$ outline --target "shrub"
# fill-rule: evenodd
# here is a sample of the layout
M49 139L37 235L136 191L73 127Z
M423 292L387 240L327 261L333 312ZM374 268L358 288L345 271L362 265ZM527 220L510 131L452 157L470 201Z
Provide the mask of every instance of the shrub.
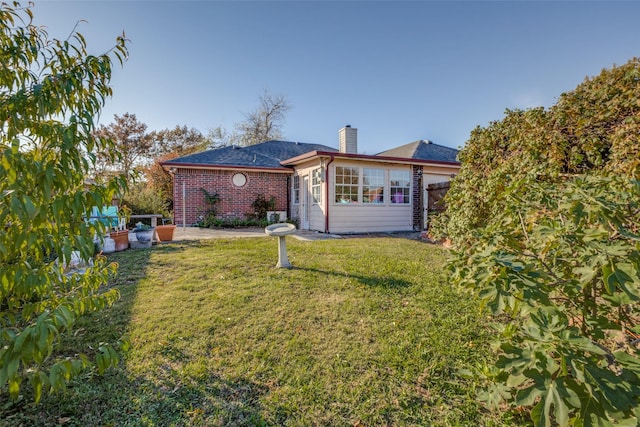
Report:
M122 203L128 207L134 215L156 214L160 214L164 217L169 217L171 214L168 209L168 203L164 198L161 193L143 183L141 184L137 184L134 188L129 190L125 196Z
M102 225L85 222L93 206L105 205L125 188L125 179L119 177L107 182L92 183L87 178L95 162L94 152L115 153L112 141L93 137L94 117L98 115L106 97L111 95L110 79L113 58L121 62L128 56L124 38L118 38L116 46L107 55L89 56L83 36L74 32L64 41L49 39L45 30L32 24L32 11L15 3L13 7L3 2L0 6L0 43L2 47L2 65L0 69L0 193L2 197L0 247L0 397L9 394L12 399L18 398L26 381L31 385L35 401L39 401L43 392L63 390L69 380L88 367L95 366L100 373L119 360L113 346L101 343L87 349L87 354L57 355L54 350L62 338L82 316L109 306L117 300L118 292L103 287L116 267L100 257L83 273L66 271L64 266L78 260L90 266L94 249L93 234L104 231Z
M219 203L220 199L219 195L216 193L210 193L203 188L200 189L204 196L207 207L204 211L201 220L196 224L200 227L209 228L213 226L218 221L217 214L217 209L216 205Z
M260 220L267 218L267 211L274 211L276 206L276 199L272 195L268 201L265 196L260 193L252 203L253 212L247 214L247 217L255 219Z
M492 122L489 126L476 128L459 155L462 166L445 198L449 219L444 230L457 246L473 243L473 231L490 225L506 207L507 199L503 194L511 183L524 179L530 182L554 182L577 174L611 172L640 179L640 147L638 140L640 129L640 59L636 58L623 65L604 70L598 76L587 79L572 91L562 94L556 104L548 110L537 108L524 111L508 109L503 120ZM523 195L529 192L525 184L521 189Z
M640 332L640 182L617 177L583 176L557 183L532 184L523 180L506 189L504 194L506 209L478 237L472 247L458 254L452 264L454 281L474 291L499 323L500 339L500 357L495 367L482 371L492 381L480 398L494 406L504 401L516 406L532 407L531 416L535 426L566 425L608 425L625 420L635 425L640 417L640 363L637 339ZM522 185L528 185L527 196L522 196Z

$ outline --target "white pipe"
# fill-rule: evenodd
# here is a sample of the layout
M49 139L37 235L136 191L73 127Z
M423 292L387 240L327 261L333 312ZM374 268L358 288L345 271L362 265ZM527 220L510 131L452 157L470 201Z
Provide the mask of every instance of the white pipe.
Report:
M185 182L183 179L182 185L182 189L183 209L183 230L187 229L186 228L186 197Z

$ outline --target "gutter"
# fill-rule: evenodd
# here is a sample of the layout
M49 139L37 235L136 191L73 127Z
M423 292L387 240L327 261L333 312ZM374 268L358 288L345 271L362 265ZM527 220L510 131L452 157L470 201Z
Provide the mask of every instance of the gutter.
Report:
M325 233L329 233L329 209L330 205L329 196L329 167L331 163L335 160L334 154L330 154L330 160L327 164L325 168L325 195L326 193L325 201L326 205L325 218Z
M161 162L158 164L165 170L170 170L171 168L207 170L232 170L242 172L262 172L283 173L292 174L293 170L288 167L277 168L269 167L257 167L238 165L219 165L195 163L183 163Z
M402 157L374 155L368 155L353 153L346 153L326 151L313 151L279 162L285 166L290 165L317 157L328 156L344 159L357 159L378 162L392 163L409 164L415 164L439 166L443 166L460 167L461 163L457 161L425 160Z

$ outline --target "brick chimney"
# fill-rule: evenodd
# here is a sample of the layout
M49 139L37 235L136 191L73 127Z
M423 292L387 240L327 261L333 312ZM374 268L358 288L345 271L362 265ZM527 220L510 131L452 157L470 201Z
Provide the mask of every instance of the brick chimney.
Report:
M357 154L357 129L353 128L349 125L347 125L339 130L339 152L346 153Z

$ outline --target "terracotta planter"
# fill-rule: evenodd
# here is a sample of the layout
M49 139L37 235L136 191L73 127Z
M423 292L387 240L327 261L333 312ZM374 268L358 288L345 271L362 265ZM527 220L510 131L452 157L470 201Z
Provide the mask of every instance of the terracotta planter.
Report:
M173 234L176 227L175 225L158 225L160 226L156 226L156 231L158 239L161 242L165 242L172 241L173 239Z
M111 231L110 236L115 242L115 251L122 251L128 249L129 245L128 236L129 233L127 229L122 231L112 232Z

